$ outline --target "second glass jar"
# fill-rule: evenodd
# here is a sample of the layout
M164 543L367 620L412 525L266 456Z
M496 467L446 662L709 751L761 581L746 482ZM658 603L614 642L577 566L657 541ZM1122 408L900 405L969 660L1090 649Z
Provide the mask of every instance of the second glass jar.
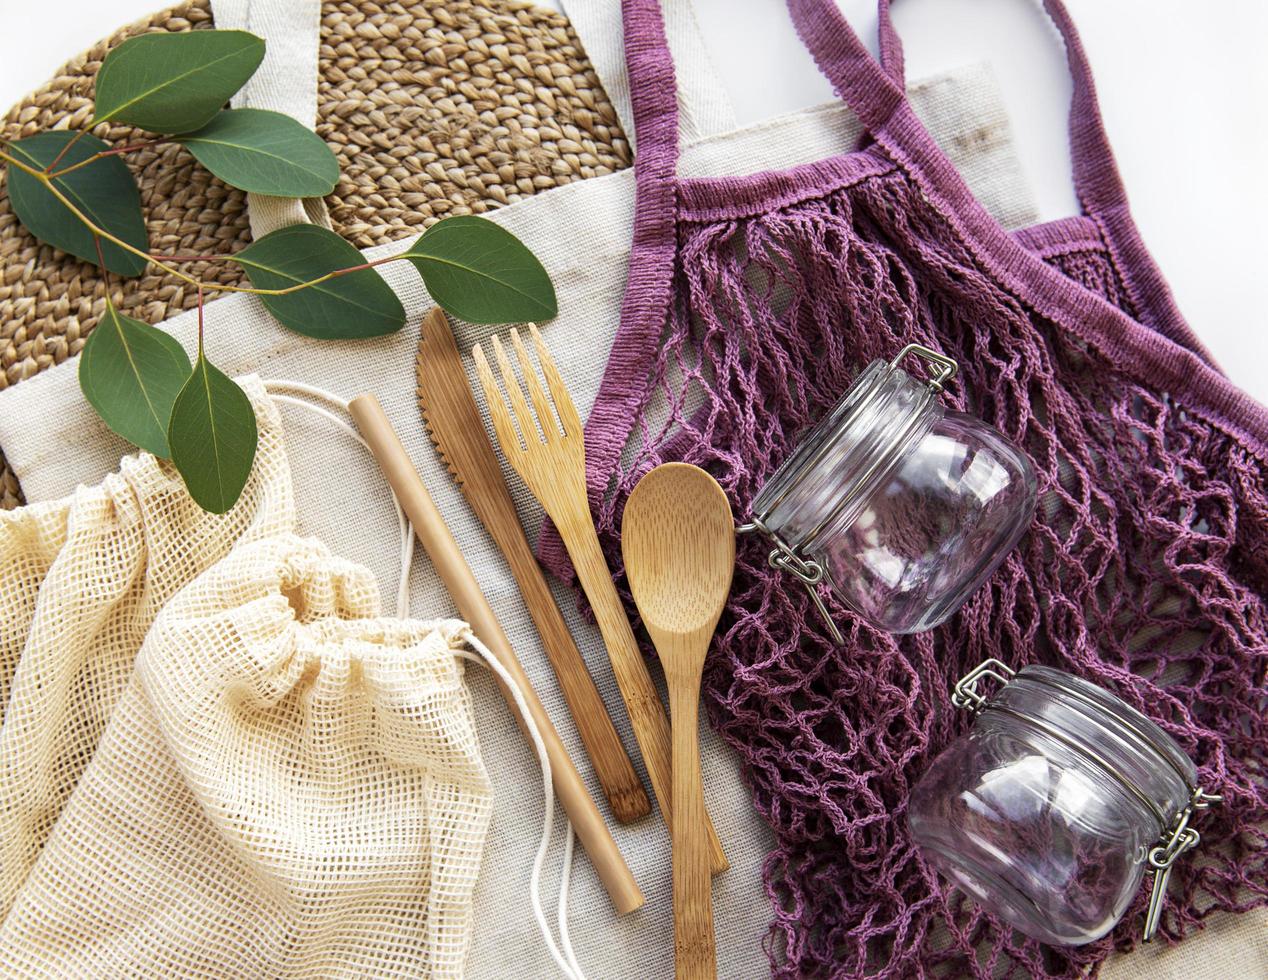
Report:
M1192 817L1221 799L1200 787L1196 767L1174 740L1149 719L1106 690L1070 674L1035 664L1015 672L997 660L986 660L957 683L952 702L975 713L972 729L935 758L913 790L907 808L909 832L930 863L981 905L1030 936L1053 945L1080 945L1099 939L1115 926L1136 896L1147 871L1153 871L1153 888L1144 928L1146 941L1157 931L1172 862L1201 842ZM990 682L1002 685L993 696L982 691Z

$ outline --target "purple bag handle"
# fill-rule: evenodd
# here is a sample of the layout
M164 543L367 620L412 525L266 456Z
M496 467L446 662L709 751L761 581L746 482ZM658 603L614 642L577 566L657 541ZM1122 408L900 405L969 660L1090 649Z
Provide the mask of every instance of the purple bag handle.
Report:
M1067 63L1074 84L1068 124L1074 187L1085 212L1094 214L1125 203L1127 198L1102 120L1090 65L1076 28L1061 0L1045 0L1044 7L1061 36L1066 49ZM903 46L891 16L891 0L878 0L880 63L888 76L900 86L906 86Z
M786 0L799 35L836 92L872 134L883 131L900 105L906 103L903 48L890 16L890 0L878 0L880 63L867 50L833 0ZM626 54L638 148L635 165L649 183L673 180L679 148L675 71L664 28L660 0L623 0ZM1044 7L1064 40L1073 86L1069 127L1074 186L1085 211L1092 215L1126 204L1126 195L1100 115L1090 65L1073 23L1061 0L1043 0Z
M637 141L636 166L657 174L673 176L679 148L676 73L665 30L661 0L622 0L626 61ZM879 128L905 99L901 85L894 83L866 50L830 0L787 0L802 39L841 97L871 131ZM807 39L807 28L814 40Z

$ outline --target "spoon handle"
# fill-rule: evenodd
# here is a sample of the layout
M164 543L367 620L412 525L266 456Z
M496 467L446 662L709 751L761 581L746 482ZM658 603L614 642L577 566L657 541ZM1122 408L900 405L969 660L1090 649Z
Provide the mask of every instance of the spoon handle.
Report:
M595 531L588 505L582 497L574 506L547 509L561 535L595 616L644 761L664 818L672 833L674 804L672 775L670 723L615 586ZM715 830L706 813L705 822L709 842L710 864L714 873L725 871L729 864Z
M704 805L698 735L698 711L700 676L698 669L693 676L685 672L669 679L672 725L673 811L672 818L672 874L676 980L710 980L717 975L706 811ZM703 661L694 651L684 650L674 654L675 659ZM676 637L670 643L692 643L690 638Z

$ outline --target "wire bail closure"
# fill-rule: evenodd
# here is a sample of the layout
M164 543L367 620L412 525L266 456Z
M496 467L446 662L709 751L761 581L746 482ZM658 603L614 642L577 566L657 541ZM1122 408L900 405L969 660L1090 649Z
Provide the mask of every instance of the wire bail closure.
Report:
M775 545L768 556L768 564L773 569L790 573L802 583L836 644L844 644L844 637L817 588L825 580L825 569L817 560L802 553L798 547L791 546L767 525L768 518L782 500L786 493L770 503L762 513L736 528L736 534L761 533ZM954 359L920 344L909 343L889 363L890 370L897 369L910 354L923 359L936 369L927 379L926 385L934 395L942 394L946 383L958 374L958 364ZM870 394L860 406L860 411L872 399ZM838 514L844 507L848 498L834 510Z
M928 387L937 395L943 392L945 384L954 378L958 372L958 363L951 357L919 344L911 343L900 350L899 354L890 362L890 369L897 369L902 361L909 355L915 355L937 367L938 371L927 380Z
M790 573L802 583L825 625L837 644L844 644L844 637L818 591L817 586L824 580L824 569L816 560L800 555L796 549L792 548L776 533L770 530L760 518L736 527L736 534L761 533L775 545L768 555L768 564L773 569Z
M1193 786L1188 804L1176 816L1147 855L1147 862L1153 873L1142 939L1146 942L1153 940L1159 926L1166 899L1167 886L1173 865L1180 856L1200 844L1200 833L1190 825L1193 814L1222 801L1222 795L1209 793L1200 786ZM1002 687L1011 682L1017 672L997 659L989 658L979 664L957 681L953 688L951 700L956 707L970 711L975 717L992 706L994 695L987 696L978 685L993 680ZM1145 798L1143 792L1124 776L1119 768L1099 754L1059 734L1043 721L1007 708L1008 713L1018 715L1048 734L1056 736L1065 744L1107 771L1136 795L1150 803L1155 812L1161 814L1156 802Z

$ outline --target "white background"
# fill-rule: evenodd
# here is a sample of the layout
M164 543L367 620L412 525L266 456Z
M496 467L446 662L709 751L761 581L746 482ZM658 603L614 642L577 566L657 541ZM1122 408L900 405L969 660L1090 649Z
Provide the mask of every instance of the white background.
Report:
M1263 294L1268 246L1268 109L1268 4L1255 0L1066 0L1092 60L1106 121L1143 235L1177 294L1181 308L1229 375L1263 402L1268 403L1268 311ZM1036 0L896 0L895 18L906 45L909 77L916 78L972 61L991 60L1004 88L1019 153L1045 220L1073 212L1065 128L1069 84L1060 43ZM732 94L742 123L830 99L830 91L796 38L781 0L694 0L715 66ZM65 59L122 25L156 9L163 0L0 0L0 106L7 106L51 76ZM870 44L874 42L875 0L838 0ZM569 0L616 4L619 0Z

